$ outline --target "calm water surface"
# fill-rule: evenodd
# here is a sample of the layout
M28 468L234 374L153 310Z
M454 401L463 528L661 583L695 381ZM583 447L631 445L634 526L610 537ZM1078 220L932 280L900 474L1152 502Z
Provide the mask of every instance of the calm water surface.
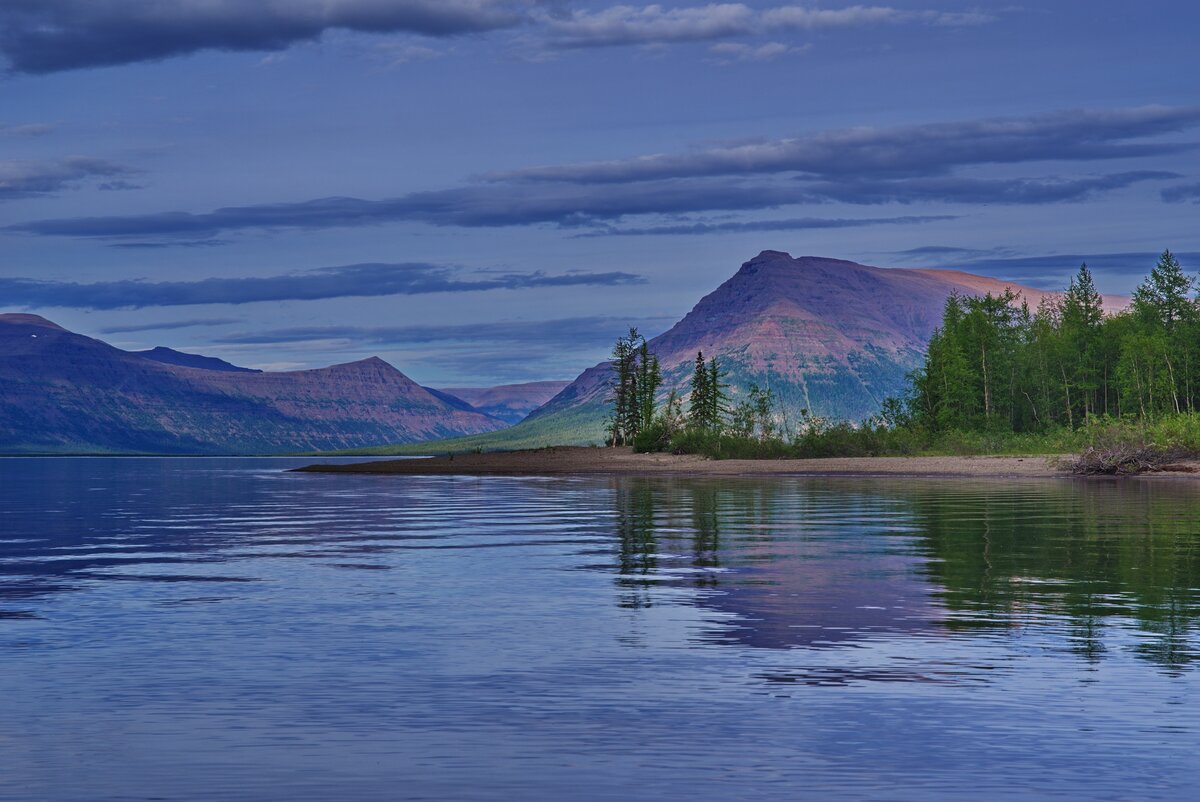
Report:
M0 800L681 799L1197 799L1200 794L1200 484L1167 481L1114 483L768 479L360 477L287 474L290 460L0 459Z

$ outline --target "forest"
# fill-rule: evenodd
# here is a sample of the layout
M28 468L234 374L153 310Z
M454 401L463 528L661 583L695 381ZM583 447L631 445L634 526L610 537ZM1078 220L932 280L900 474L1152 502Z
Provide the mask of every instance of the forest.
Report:
M832 420L801 410L799 421L782 417L768 389L748 387L733 405L718 362L698 354L687 409L673 392L663 408L652 403L659 386L657 360L634 330L614 348L613 414L609 443L632 444L637 450L703 453L713 457L763 458L958 453L1062 453L1079 450L1097 456L1099 472L1121 472L1200 452L1200 301L1197 284L1171 252L1166 250L1135 290L1128 308L1107 315L1087 264L1082 264L1063 292L1045 296L1036 309L1014 293L948 297L940 326L933 332L923 365L909 375L906 391L885 400L878 415L859 422Z
M1011 293L973 297L951 296L946 303L942 323L931 339L923 368L913 375L908 396L904 398L901 423L937 430L996 429L1017 432L1044 432L1057 427L1076 428L1095 416L1146 419L1196 410L1200 400L1200 309L1195 296L1195 284L1168 250L1134 292L1129 309L1106 316L1087 264L1082 265L1061 296L1049 296L1034 310Z

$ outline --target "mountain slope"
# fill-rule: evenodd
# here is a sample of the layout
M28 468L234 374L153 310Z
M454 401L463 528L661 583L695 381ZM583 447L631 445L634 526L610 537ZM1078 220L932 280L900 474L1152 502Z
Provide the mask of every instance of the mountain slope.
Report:
M435 397L378 357L317 370L272 373L217 370L164 363L73 333L34 315L0 315L0 453L257 453L355 448L389 442L405 442L492 431L505 424L480 413L456 409Z
M1016 284L955 271L926 269L887 269L820 257L794 257L782 252L764 251L703 299L674 326L649 342L662 364L666 387L687 391L697 350L719 358L735 402L752 381L773 391L785 415L794 422L802 408L821 415L858 421L878 411L881 401L906 387L906 374L921 363L929 337L940 322L945 301L952 292L962 295L999 294L1010 288L1034 309L1048 293ZM607 362L590 368L518 425L504 431L437 444L442 449L500 448L602 442L610 373ZM1128 299L1110 298L1105 301L1110 312L1122 307Z

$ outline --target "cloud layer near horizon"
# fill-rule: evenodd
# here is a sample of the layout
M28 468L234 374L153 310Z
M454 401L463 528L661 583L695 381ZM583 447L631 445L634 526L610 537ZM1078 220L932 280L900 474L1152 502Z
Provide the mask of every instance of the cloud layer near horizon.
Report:
M505 321L450 325L390 326L322 326L285 328L233 334L215 338L213 342L225 345L250 345L306 342L344 339L359 345L399 345L455 342L514 343L555 343L568 346L607 344L614 334L628 330L628 319L609 316L587 316L533 321Z
M1020 117L881 128L844 129L805 136L676 154L652 155L606 162L584 162L493 173L471 186L416 192L380 200L340 197L223 208L198 213L179 211L120 216L43 219L7 226L9 231L46 236L109 238L158 238L193 243L228 232L282 229L311 230L405 222L473 228L550 224L563 227L604 226L631 216L765 210L788 206L839 203L858 205L930 203L1035 205L1078 201L1139 183L1180 178L1180 174L1162 170L1128 170L1068 176L1054 174L1017 177L961 174L964 169L1045 163L1123 161L1195 151L1196 142L1162 141L1161 136L1200 127L1200 107L1149 106L1126 109L1058 112Z
M24 306L106 310L213 304L242 304L268 301L317 300L336 298L528 289L550 287L638 284L643 278L624 272L546 274L541 272L469 272L451 267L420 263L388 264L371 263L333 267L267 277L211 278L192 281L149 282L136 279L87 283L44 281L26 278L0 278L0 295L7 303Z

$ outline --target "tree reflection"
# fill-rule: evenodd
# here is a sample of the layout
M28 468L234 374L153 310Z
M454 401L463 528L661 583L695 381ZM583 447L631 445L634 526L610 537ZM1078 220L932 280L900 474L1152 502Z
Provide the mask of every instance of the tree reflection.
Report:
M940 631L965 636L972 632L1052 627L1062 634L1064 648L1095 664L1120 647L1173 672L1200 660L1196 640L1200 593L1200 488L1186 482L1054 482L1024 483L905 480L714 480L626 478L614 480L620 550L618 572L623 606L644 607L663 597L656 587L688 585L704 591L689 602L738 616L725 627L730 638L746 644L776 648L835 643L890 634ZM1115 633L1137 631L1136 643L1117 645Z
M1177 668L1200 658L1190 639L1195 633L1200 607L1200 490L1184 483L1140 482L1052 482L1034 488L976 487L969 493L933 492L910 494L914 516L932 558L924 570L942 589L943 601L952 610L973 614L949 618L947 627L1022 627L1036 615L1056 614L1069 620L1072 649L1091 661L1105 654L1105 629L1119 617L1133 620L1147 637L1135 647L1135 652L1166 667Z

